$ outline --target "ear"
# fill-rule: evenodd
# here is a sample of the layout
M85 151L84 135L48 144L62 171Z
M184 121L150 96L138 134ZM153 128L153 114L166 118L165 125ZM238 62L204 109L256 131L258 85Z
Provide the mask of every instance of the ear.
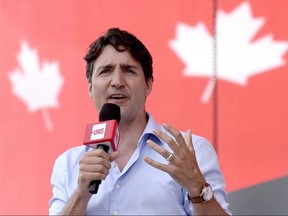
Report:
M92 85L92 84L90 81L88 84L88 94L90 98L93 98Z
M151 93L152 89L153 82L152 79L149 79L146 84L147 86L145 94L146 97Z

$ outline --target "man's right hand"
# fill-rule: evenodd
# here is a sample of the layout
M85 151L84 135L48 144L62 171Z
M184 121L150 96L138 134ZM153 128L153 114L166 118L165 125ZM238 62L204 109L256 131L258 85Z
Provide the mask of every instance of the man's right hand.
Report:
M89 191L89 186L91 181L98 180L104 180L108 174L111 166L111 162L117 158L119 154L118 152L112 152L111 154L107 154L104 150L100 149L94 149L96 150L89 151L84 154L82 158L79 162L79 168L78 187L65 207L60 215L85 215L88 203L92 195Z
M104 180L109 173L109 170L111 166L111 161L115 160L118 157L119 153L117 152L112 152L111 154L107 154L104 150L100 149L94 149L96 150L89 151L84 154L82 158L79 162L79 167L78 188L78 192L87 193L89 193L88 189L91 182L95 180Z

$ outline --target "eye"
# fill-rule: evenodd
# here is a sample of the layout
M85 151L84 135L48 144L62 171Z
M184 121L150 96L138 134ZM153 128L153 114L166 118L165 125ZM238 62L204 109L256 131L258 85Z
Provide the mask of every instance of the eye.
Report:
M132 69L128 69L127 68L126 73L131 74L136 74L136 72Z
M112 68L105 68L101 70L100 70L98 74L100 76L104 76L110 74L112 70L110 69Z
M127 66L122 67L123 72L124 72L128 75L133 75L137 73L137 71L135 67L129 65Z

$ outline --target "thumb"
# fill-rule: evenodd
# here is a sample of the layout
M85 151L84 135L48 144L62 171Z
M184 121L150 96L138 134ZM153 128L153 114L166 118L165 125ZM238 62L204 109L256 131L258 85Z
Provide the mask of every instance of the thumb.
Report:
M119 153L120 152L116 151L114 152L113 152L109 154L110 158L110 161L114 161L119 155Z
M187 130L184 136L185 141L189 150L192 152L194 151L192 141L192 132L189 128L189 130Z

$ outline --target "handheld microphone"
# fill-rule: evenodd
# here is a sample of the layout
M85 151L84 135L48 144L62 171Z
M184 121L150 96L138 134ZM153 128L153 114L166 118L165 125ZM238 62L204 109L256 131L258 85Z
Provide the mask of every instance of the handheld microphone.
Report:
M83 144L98 149L103 149L106 153L116 151L118 146L120 135L117 126L119 124L121 116L120 112L120 108L118 105L110 103L105 103L102 107L99 113L99 123L89 124L86 127ZM92 194L96 194L101 183L101 180L95 180L90 183L89 188L89 192Z

